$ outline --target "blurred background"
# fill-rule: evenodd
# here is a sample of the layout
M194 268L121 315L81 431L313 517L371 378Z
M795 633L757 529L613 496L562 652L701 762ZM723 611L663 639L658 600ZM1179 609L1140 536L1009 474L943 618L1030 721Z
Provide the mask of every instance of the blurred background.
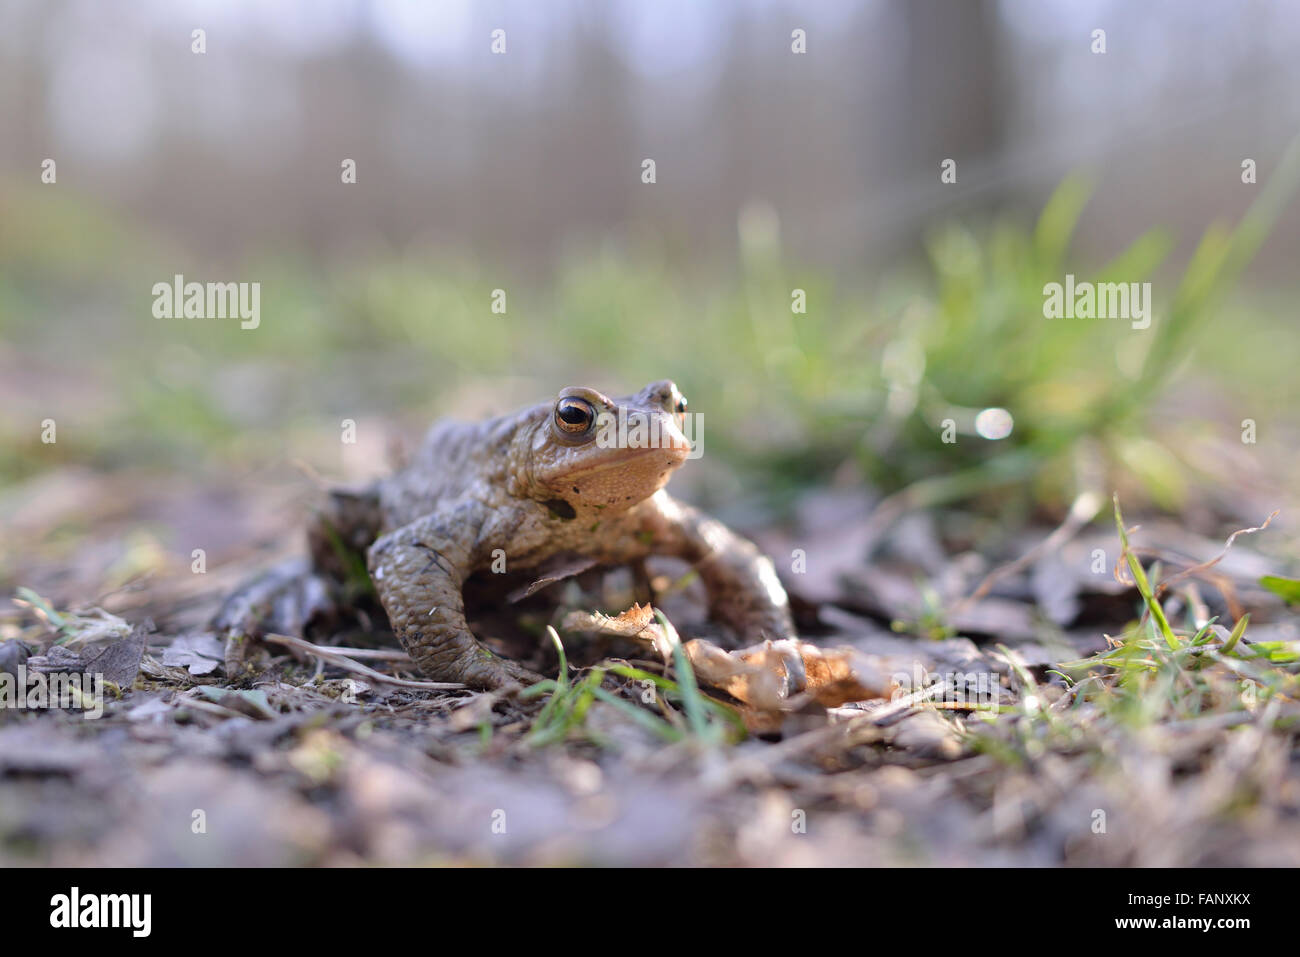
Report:
M0 0L0 514L8 528L0 579L31 578L21 550L41 545L71 561L86 522L110 520L122 495L122 536L91 560L120 580L202 541L219 548L267 531L263 515L236 523L235 490L287 489L269 510L300 500L304 471L325 481L381 474L394 441L413 439L432 416L501 413L579 381L617 394L671 376L705 417L705 457L682 473L683 492L746 527L798 521L811 489L870 503L897 492L912 506L978 504L993 537L1037 514L1058 518L1083 488L1179 513L1205 534L1261 518L1293 497L1298 385L1296 160L1288 150L1300 126L1300 7L1288 2L1045 2L1041 0L864 0L857 2L358 0L177 2L173 0ZM1120 320L1045 320L1042 287L1065 278L1153 283L1154 325L1143 332ZM261 324L154 318L151 287L182 273L188 281L261 282ZM978 435L975 414L1004 407L1015 425L1000 441ZM356 446L338 441L343 418L360 423ZM57 444L41 442L43 420L56 420ZM956 444L939 441L944 419L957 423ZM807 313L791 312L792 290L806 291ZM943 160L956 160L956 183L940 182ZM490 311L494 289L506 290L506 314ZM806 31L807 53L791 52L793 30ZM506 54L491 53L494 29L505 30ZM192 53L192 30L205 30L206 53ZM345 159L356 161L356 184L340 181ZM57 182L41 182L46 158L57 161ZM656 183L641 182L644 159L656 161ZM1242 183L1243 160L1255 161L1257 183ZM1243 419L1257 423L1256 443L1242 442Z

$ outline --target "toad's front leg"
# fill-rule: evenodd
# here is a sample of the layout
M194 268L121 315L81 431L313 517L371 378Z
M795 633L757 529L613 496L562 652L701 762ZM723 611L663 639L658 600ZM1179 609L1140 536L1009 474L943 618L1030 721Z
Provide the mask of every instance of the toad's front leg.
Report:
M444 514L431 514L379 538L369 549L368 564L372 579L397 637L425 676L436 681L458 681L475 688L492 689L539 680L537 676L512 661L496 656L474 637L465 619L462 586L474 566L479 536L485 517L475 505Z
M743 640L752 641L796 637L787 595L778 578L772 562L750 541L736 534L720 522L660 491L646 503L646 520L655 552L677 556L691 562L707 589L711 614L734 628Z

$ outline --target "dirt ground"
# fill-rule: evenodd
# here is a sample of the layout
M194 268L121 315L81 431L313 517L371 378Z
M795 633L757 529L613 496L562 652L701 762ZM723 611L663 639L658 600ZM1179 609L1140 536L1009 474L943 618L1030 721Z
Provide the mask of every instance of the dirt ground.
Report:
M754 708L714 687L708 695L745 716L751 735L715 719L697 727L678 695L643 704L642 683L610 673L565 721L546 725L545 694L525 701L466 691L434 692L357 673L353 661L407 683L421 679L373 619L313 640L359 649L345 668L317 654L270 643L250 650L251 670L228 677L223 644L203 626L233 584L301 547L296 529L311 492L301 479L275 475L248 487L181 487L164 475L102 475L68 469L11 490L5 500L4 593L30 587L57 616L21 599L0 604L0 640L21 639L31 656L126 654L121 688L107 688L103 717L88 721L78 711L0 709L0 864L120 865L561 864L648 865L1293 865L1300 862L1300 757L1294 696L1297 618L1257 580L1278 564L1256 548L1270 530L1240 538L1215 566L1169 590L1168 617L1249 610L1252 625L1239 646L1273 651L1255 678L1185 664L1172 673L1173 690L1154 682L1126 695L1114 668L1060 666L1108 650L1108 639L1136 626L1143 599L1114 575L1120 542L1106 502L1097 519L1044 546L1055 526L1043 520L1005 538L997 555L971 550L977 518L961 512L905 513L882 533L860 492L810 492L790 527L756 535L774 557L808 548L808 573L786 575L803 637L898 685L882 699ZM483 632L554 677L559 664L542 626L555 623L579 684L594 663L616 660L664 673L645 643L593 638L564 625L573 611L626 608L627 580L617 571L558 582L516 610L478 620ZM1135 534L1141 558L1186 567L1223 553L1224 541L1170 521L1152 521ZM693 586L667 588L677 570L659 568L657 604L685 638L711 635ZM981 693L964 702L914 695L920 675L958 676ZM188 541L207 543L206 571L195 574ZM1234 504L1267 515L1266 501ZM1243 681L1262 691L1241 703Z

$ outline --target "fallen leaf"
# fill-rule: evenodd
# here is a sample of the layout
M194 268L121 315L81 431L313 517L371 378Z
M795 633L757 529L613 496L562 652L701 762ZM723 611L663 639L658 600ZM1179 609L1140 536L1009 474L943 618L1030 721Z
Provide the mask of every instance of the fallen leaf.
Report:
M164 650L162 664L167 667L186 667L191 675L198 676L209 674L224 664L224 649L222 644L213 634L203 632L178 636L170 646Z
M585 557L567 558L561 562L554 563L545 569L542 574L528 585L514 590L507 595L507 602L517 603L554 583L577 575L594 567L598 562L594 559Z
M707 640L696 639L686 642L684 649L699 680L759 709L775 712L797 711L810 703L826 708L839 706L847 703L891 696L897 685L867 655L847 647L826 649L797 639L770 641L734 652L727 652Z
M131 708L126 714L126 719L133 722L144 721L159 722L172 711L172 707L160 696L151 698L143 703Z
M621 637L638 638L653 622L653 607L647 603L646 605L634 604L626 611L617 616L613 617L598 613L572 612L565 618L564 629Z
M648 603L643 605L634 603L628 610L614 617L598 613L572 612L566 616L563 625L565 630L645 641L651 643L662 659L668 661L671 657L676 638L665 633L664 629L654 621L654 608Z
M0 674L6 673L17 676L19 666L24 664L28 660L30 652L27 646L22 642L16 639L0 642Z
M45 655L29 658L28 665L31 669L43 673L61 672L100 675L103 681L112 683L121 688L130 688L139 670L146 645L146 635L152 631L152 622L146 622L133 628L129 636L97 650L91 649L76 653L63 646L52 646Z
M216 704L249 717L260 719L269 719L279 717L278 713L270 706L266 693L261 690L241 690L227 689L203 684L194 689L196 693Z

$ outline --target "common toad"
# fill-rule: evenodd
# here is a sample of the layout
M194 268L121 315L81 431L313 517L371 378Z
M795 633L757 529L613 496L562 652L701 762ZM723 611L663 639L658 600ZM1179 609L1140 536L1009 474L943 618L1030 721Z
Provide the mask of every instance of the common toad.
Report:
M474 637L465 618L462 586L473 572L532 570L559 556L574 555L603 564L630 564L651 555L676 556L692 564L707 590L711 615L751 641L795 635L787 598L771 563L753 544L695 509L672 498L662 488L692 451L683 429L687 403L672 381L652 382L636 394L614 400L591 388L567 387L553 399L513 414L476 424L445 422L434 425L407 466L363 492L335 492L309 531L313 574L337 581L346 575L347 554L364 555L376 592L403 647L430 679L489 689L538 678L517 663L492 653ZM230 634L250 631L249 601L236 595L223 608L216 625Z

